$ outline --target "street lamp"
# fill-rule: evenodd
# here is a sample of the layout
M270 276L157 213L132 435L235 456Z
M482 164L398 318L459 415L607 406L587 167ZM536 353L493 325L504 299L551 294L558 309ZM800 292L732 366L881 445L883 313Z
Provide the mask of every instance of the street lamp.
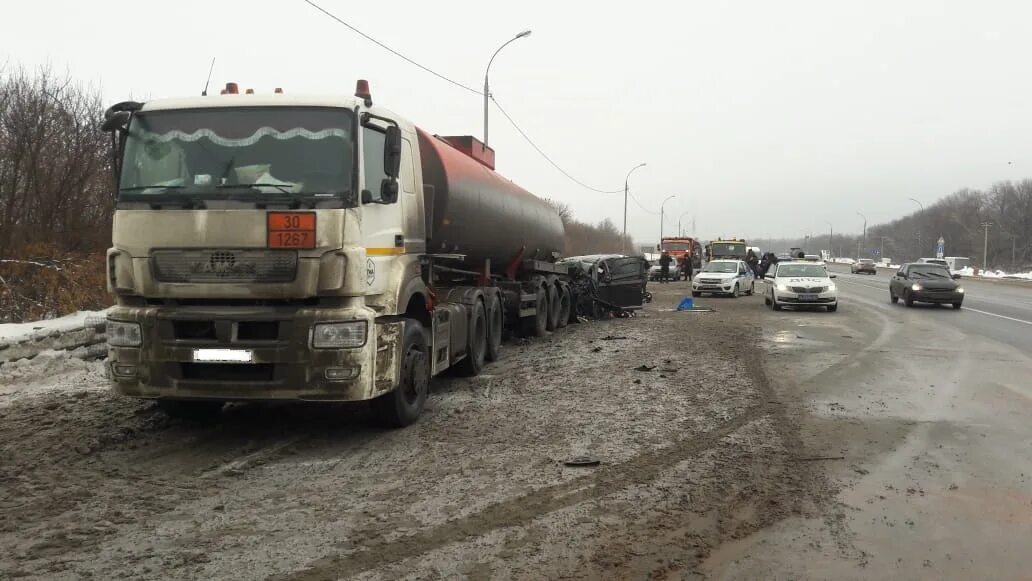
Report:
M661 204L661 209L660 216L661 214L660 237L660 245L662 246L663 233L664 227L664 214L665 208L664 210L665 203L677 196L673 195L669 195Z
M683 236L683 234L681 226L681 220L682 218L690 213L690 210L689 212L685 212L680 215L678 219L678 236Z
M627 253L626 242L627 244L627 213L628 191L628 184L630 175L636 170L647 165L644 161L630 170L625 178L624 199L623 221L622 244L623 245L625 254Z
M867 220L866 216L859 212L856 214L863 218L864 222L863 233L862 243L865 248L866 245L866 238ZM858 260L860 257L861 252L858 248Z
M483 92L484 100L484 145L488 146L488 122L490 91L489 86L489 73L491 65L499 52L509 44L521 38L527 37L531 34L531 30L524 30L508 41L503 44L495 51L490 60L485 71L484 88Z

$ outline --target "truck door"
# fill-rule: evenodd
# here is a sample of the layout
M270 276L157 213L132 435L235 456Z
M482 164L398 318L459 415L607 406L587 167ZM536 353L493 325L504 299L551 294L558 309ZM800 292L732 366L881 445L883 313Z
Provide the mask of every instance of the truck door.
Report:
M624 308L641 307L644 300L644 290L649 268L648 262L639 257L620 257L605 260L607 274L605 279L599 280L597 290L598 298L607 303Z
M385 203L381 195L381 184L387 177L384 166L385 124L374 119L362 126L363 182L361 195L362 203L362 222L363 244L366 248L367 258L365 268L367 288L366 294L373 295L381 294L386 291L390 267L398 256L404 253L402 207L407 198L403 192L394 203ZM402 162L399 187L406 182L405 172L411 172L411 163L407 169ZM398 246L399 236L402 244ZM407 179L411 182L411 174Z

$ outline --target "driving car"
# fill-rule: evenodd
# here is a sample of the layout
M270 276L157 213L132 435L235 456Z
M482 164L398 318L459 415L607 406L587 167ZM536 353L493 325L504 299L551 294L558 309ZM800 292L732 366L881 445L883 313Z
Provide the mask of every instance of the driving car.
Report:
M831 280L837 275L828 273L824 265L807 262L799 261L795 262L781 262L772 266L765 277L769 290L763 301L774 310L779 312L784 306L799 307L825 307L830 312L836 311L838 307L837 285Z
M851 273L856 274L863 273L875 275L877 274L876 266L873 259L861 259L851 264Z
M890 301L895 304L902 298L906 307L911 307L916 302L921 302L941 304L951 304L955 310L961 308L966 291L955 281L961 277L957 274L951 275L946 267L938 264L918 262L903 264L890 281L889 289Z
M749 295L754 294L755 286L755 275L746 263L742 260L724 259L708 261L703 268L695 277L692 283L692 297L698 297L705 293L716 295L721 294L737 297L742 293Z

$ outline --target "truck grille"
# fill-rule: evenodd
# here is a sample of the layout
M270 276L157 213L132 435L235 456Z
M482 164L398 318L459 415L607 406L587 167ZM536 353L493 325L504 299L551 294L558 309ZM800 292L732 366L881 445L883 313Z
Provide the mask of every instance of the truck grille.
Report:
M244 282L269 283L290 282L295 279L298 260L296 252L286 251L223 249L185 249L181 250L159 250L152 253L151 262L152 274L157 281L169 283L209 283L216 282L237 283Z

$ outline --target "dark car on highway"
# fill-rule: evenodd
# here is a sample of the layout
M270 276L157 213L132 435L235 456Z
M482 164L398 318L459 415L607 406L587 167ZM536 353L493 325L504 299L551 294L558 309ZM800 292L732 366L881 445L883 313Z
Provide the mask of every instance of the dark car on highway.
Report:
M851 265L851 272L855 274L863 273L872 274L872 275L877 274L875 263L872 259L860 259Z
M959 275L951 275L947 268L937 264L921 263L908 263L901 266L890 281L889 290L891 303L896 303L902 298L905 305L911 307L916 302L921 302L943 304L951 304L954 309L961 309L964 297L964 290L955 279L960 279Z

